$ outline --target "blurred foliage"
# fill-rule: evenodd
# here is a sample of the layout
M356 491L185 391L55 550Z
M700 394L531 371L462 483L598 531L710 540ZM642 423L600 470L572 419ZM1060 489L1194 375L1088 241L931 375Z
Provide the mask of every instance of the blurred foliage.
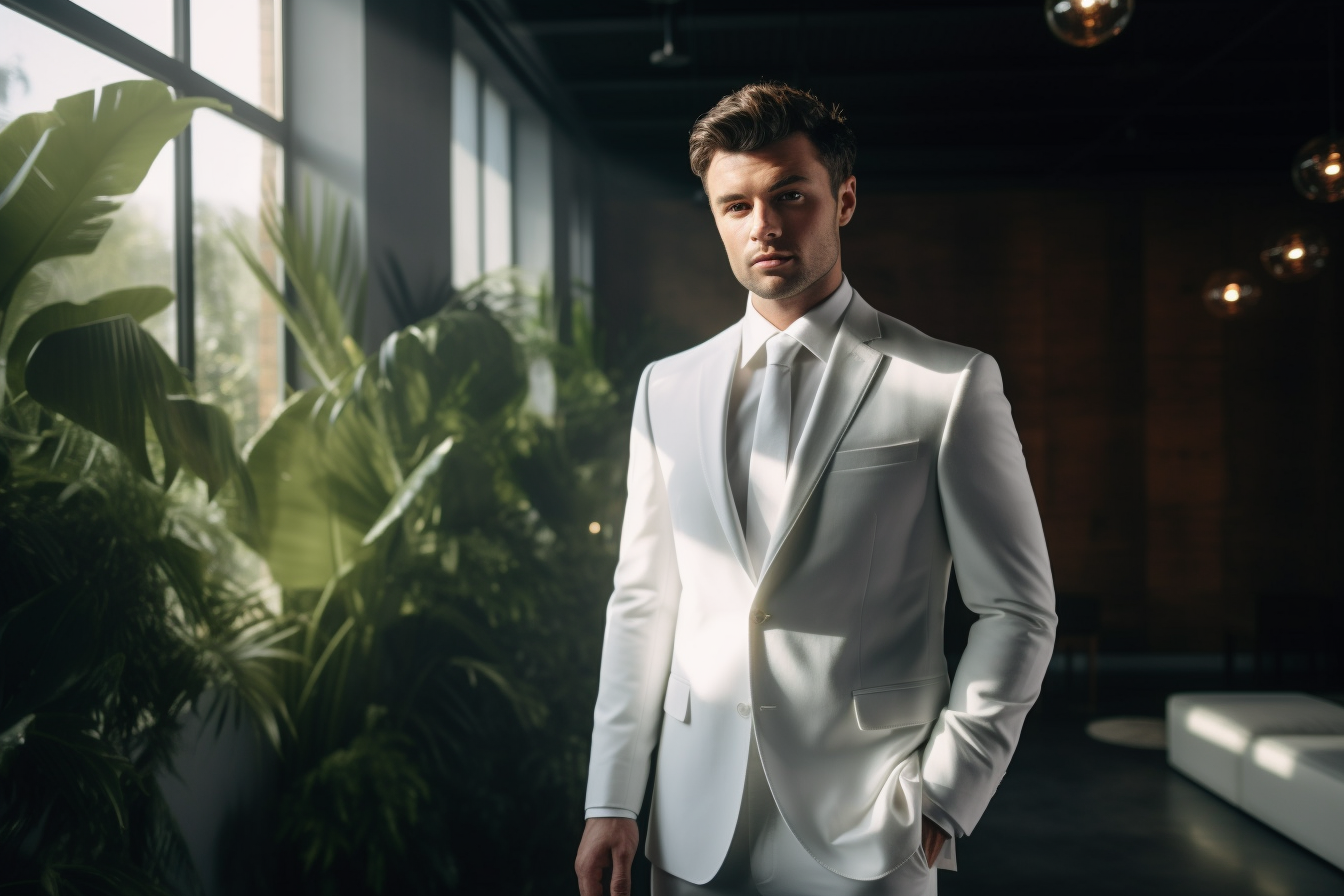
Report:
M221 721L248 705L278 737L280 705L270 663L283 655L275 645L287 635L265 609L259 591L237 585L246 562L219 514L206 511L202 494L184 482L169 495L140 477L119 453L91 434L23 400L4 409L4 475L0 482L0 563L7 585L0 593L0 887L51 893L84 892L104 874L117 881L115 892L155 892L166 883L190 890L193 877L189 860L155 779L169 769L181 719L210 687L224 695L207 709ZM72 868L84 885L64 879Z
M276 743L285 720L273 669L287 654L278 644L291 636L266 609L256 588L237 584L248 577L248 554L224 525L224 511L206 500L229 482L235 520L255 519L247 478L223 412L196 401L184 375L138 322L170 305L172 297L160 286L127 287L80 303L67 300L56 271L34 267L96 252L122 196L135 190L159 151L208 100L174 100L160 83L132 81L60 100L53 112L22 116L0 132L0 354L5 366L4 404L0 406L0 565L6 580L0 595L0 890L51 894L191 892L199 888L179 832L158 788L157 776L169 772L182 715L194 708L221 724L247 710ZM176 477L180 464L196 473L200 480ZM197 706L208 689L216 694L207 707Z
M478 892L551 893L572 890L572 854L582 826L582 794L604 608L615 557L628 422L621 419L616 393L595 359L591 338L559 344L548 289L528 288L521 273L500 272L457 292L440 283L413 290L395 262L389 262L387 285L401 314L424 316L390 335L368 358L357 347L365 276L344 224L349 211L329 194L299 213L277 212L267 226L289 273L292 302L284 310L318 386L295 394L247 448L246 464L258 488L261 521L253 543L285 590L285 608L302 626L303 667L288 671L284 691L295 734L286 740L278 801L239 828L252 832L229 865L251 873L231 883L237 891L329 894ZM284 302L284 285L272 282L266 292ZM270 862L246 864L242 856L270 855Z
M255 240L261 231L258 218L198 201L194 207L195 252L195 381L201 396L225 411L235 428L240 444L253 436L279 402L283 377L279 352L268 358L260 357L261 328L269 322L274 340L281 338L279 321L267 321L269 306L231 242L237 232L246 232Z

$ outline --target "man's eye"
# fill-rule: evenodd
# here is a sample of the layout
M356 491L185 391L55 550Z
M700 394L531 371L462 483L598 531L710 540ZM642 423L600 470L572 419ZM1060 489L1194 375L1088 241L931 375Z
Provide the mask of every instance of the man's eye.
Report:
M745 210L748 206L744 203L734 203L727 208L727 212L735 212Z
M803 195L798 191L788 191L779 195L779 199L787 201L797 201L802 199Z

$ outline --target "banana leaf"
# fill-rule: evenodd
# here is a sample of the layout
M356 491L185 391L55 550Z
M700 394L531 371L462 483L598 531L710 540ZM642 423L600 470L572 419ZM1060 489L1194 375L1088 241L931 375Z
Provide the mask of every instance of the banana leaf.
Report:
M156 433L164 460L162 484L167 489L184 461L189 469L207 483L211 497L230 479L237 478L248 521L255 518L256 498L245 467L234 446L231 426L221 410L197 402L190 394L190 384L159 345L131 316L124 315L60 330L38 341L30 356L25 375L27 391L39 403L105 439L119 449L144 478L157 482L147 451L146 415Z
M266 560L276 581L289 589L321 589L338 569L343 547L353 550L364 533L341 525L333 512L327 495L325 467L321 453L320 431L314 413L323 391L315 389L295 394L245 450L246 464L258 497L258 530L253 546Z
M23 321L9 348L6 369L7 384L11 395L17 396L25 391L24 373L29 355L39 341L52 333L75 326L126 314L142 322L167 308L174 300L174 292L164 287L144 286L113 291L85 303L60 302L42 308Z
M111 224L110 214L121 206L115 199L136 190L163 146L186 127L194 110L204 107L227 111L228 107L213 99L197 97L174 99L165 85L156 81L125 81L58 100L53 112L22 116L0 132L0 256L0 317L6 313L21 280L38 263L56 257L92 253Z

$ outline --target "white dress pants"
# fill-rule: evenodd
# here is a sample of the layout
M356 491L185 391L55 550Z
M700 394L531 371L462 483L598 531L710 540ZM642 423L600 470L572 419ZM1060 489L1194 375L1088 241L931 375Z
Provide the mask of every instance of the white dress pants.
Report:
M679 878L654 865L652 873L652 896L937 896L936 871L928 867L922 848L888 875L872 881L856 881L835 874L818 863L796 839L782 818L770 792L753 737L739 819L725 861L712 881L698 886Z

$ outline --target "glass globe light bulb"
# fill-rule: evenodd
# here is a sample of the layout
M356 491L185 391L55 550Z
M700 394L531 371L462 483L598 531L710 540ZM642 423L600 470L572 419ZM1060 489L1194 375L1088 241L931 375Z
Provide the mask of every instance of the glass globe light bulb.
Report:
M1288 232L1279 237L1275 244L1261 252L1260 257L1265 268L1273 277L1284 282L1297 282L1309 279L1326 266L1330 248L1324 236L1313 230L1300 228Z
M1093 47L1119 34L1127 25L1132 15L1134 6L1133 0L1046 0L1044 5L1046 20L1052 32L1063 41L1077 47Z
M1245 271L1234 269L1215 271L1205 283L1202 293L1202 297L1207 310L1215 317L1226 318L1241 316L1257 303L1262 293L1260 286Z
M1310 141L1301 148L1294 159L1292 173L1294 185L1301 194L1310 200L1332 202L1344 198L1344 140L1333 136L1321 136Z

